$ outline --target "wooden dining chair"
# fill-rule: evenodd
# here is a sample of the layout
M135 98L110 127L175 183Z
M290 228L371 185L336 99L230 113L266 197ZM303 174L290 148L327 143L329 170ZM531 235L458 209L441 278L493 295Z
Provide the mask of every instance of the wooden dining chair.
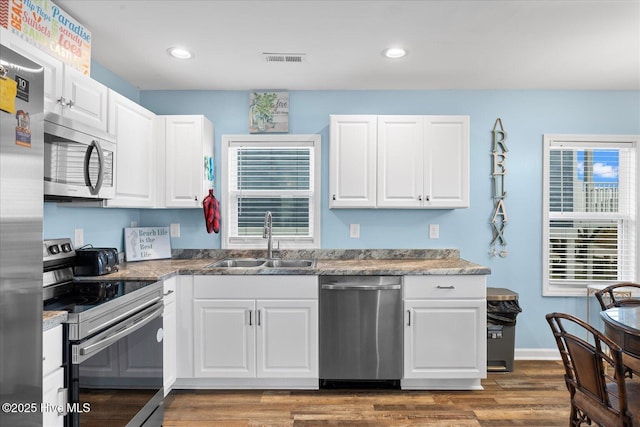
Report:
M571 397L570 426L578 426L594 422L603 427L625 427L640 426L640 382L626 379L624 374L625 368L622 362L622 348L592 326L576 317L562 313L549 313L546 317L555 338L565 369L565 381ZM584 339L587 334L588 340Z
M616 283L596 292L595 295L603 311L613 307L616 307L632 305L640 305L640 298L621 296L622 293L621 288L628 288L623 294L628 294L632 290L636 290L640 293L640 284L632 283L628 282L626 283Z

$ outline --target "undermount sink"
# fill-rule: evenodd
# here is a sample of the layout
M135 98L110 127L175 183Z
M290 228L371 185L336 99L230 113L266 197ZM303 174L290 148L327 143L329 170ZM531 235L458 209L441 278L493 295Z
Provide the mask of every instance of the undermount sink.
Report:
M230 258L217 261L207 266L207 268L249 268L253 267L272 268L302 268L315 266L315 259L266 259L244 258Z
M236 258L234 259L225 259L212 263L207 267L214 268L229 268L238 267L243 268L252 267L256 267L260 266L264 264L266 260L264 259L250 259Z
M278 268L297 267L313 267L315 264L315 260L309 259L272 259L266 261L263 266L264 267Z

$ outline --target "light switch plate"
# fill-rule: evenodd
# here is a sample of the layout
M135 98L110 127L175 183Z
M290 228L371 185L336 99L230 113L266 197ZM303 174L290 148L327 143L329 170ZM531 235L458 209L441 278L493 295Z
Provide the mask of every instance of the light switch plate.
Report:
M429 238L432 239L438 239L439 237L439 224L429 224Z
M83 246L84 246L84 234L83 229L79 228L74 230L74 244L75 248L79 248Z
M170 236L173 237L180 237L180 224L178 223L172 223L170 226Z
M360 224L350 224L349 231L350 238L359 238L360 236Z

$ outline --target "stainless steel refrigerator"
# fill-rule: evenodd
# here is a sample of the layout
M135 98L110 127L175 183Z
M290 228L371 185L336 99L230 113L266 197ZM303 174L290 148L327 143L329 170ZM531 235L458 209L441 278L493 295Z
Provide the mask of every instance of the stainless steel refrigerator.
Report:
M44 72L42 67L0 44L0 249L0 402L0 426L42 426L42 414L39 406L42 399L42 305L43 197L44 113L43 108Z

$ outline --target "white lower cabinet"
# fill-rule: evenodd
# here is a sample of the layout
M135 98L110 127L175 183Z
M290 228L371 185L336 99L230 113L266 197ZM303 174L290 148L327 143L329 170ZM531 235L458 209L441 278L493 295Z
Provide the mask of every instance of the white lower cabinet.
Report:
M63 408L66 403L66 390L64 387L64 367L62 367L62 325L59 325L43 332L43 385L42 408L43 426L49 427L64 426L64 417L63 413L59 412L57 408Z
M405 276L404 371L402 388L429 389L481 389L481 379L486 377L486 291L485 276Z
M193 338L183 337L183 342L192 345L192 360L178 356L178 378L176 384L181 387L232 388L268 387L273 388L318 388L318 321L317 276L236 276L214 275L210 276L193 276L191 287L185 286L184 292L192 298L182 296L183 284L179 287L178 298L180 309L186 308L186 300L191 299L191 316L179 315L178 330L186 330L180 322L193 321Z
M177 352L176 320L177 316L176 309L176 287L177 277L175 276L165 280L163 285L164 289L164 297L163 328L164 332L163 345L163 384L165 396L169 394L176 379L177 366L176 362Z

